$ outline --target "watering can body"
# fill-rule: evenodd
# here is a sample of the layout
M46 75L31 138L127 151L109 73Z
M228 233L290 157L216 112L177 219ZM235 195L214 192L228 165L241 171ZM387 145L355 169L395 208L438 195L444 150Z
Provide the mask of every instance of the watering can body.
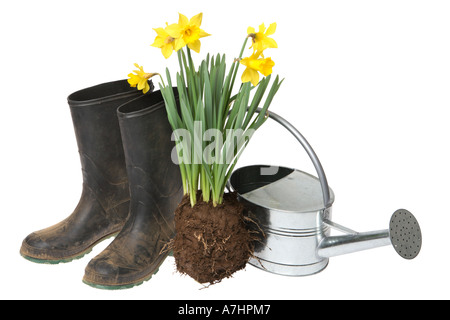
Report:
M277 274L292 276L301 276L314 274L320 272L328 265L329 259L318 255L317 250L321 241L330 235L330 227L322 222L331 219L331 206L323 209L322 202L320 188L317 178L301 171L280 167L276 175L268 176L258 174L265 166L256 165L239 169L234 172L230 181L232 188L238 191L239 200L244 203L249 212L250 218L257 223L253 226L255 232L259 232L261 236L255 243L254 257L250 259L249 263L258 268ZM263 183L266 185L255 189L250 189ZM268 184L268 180L277 180ZM331 194L333 200L335 195ZM286 174L284 178L279 178Z

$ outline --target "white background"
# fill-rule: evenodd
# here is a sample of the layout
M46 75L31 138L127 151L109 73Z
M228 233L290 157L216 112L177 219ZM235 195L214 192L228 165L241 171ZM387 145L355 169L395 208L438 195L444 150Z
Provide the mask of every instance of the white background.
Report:
M44 1L1 1L0 8L1 57L0 62L1 151L0 218L1 227L0 298L6 299L449 299L450 293L448 232L450 224L449 200L450 158L449 146L450 68L450 5L448 1L262 1L63 1ZM125 78L137 61L149 72L162 72L168 66L174 74L177 69L176 55L166 61L159 50L150 46L155 36L154 28L177 21L179 11L190 17L200 12L204 13L202 28L214 36L202 39L202 51L195 58L197 62L209 53L227 53L228 62L237 56L248 26L258 27L260 23L278 22L278 28L274 37L280 48L266 52L277 63L273 71L286 79L270 109L288 119L305 135L319 156L336 196L333 220L350 228L362 231L385 229L392 213L399 208L409 209L421 223L423 238L422 252L416 260L406 262L388 247L332 258L328 267L319 275L295 278L273 275L250 266L221 283L206 289L188 277L176 273L173 258L167 259L156 276L139 287L123 291L104 291L91 288L81 282L86 264L108 244L110 240L99 245L86 257L68 264L42 265L32 263L19 256L21 241L30 233L58 222L70 214L78 202L82 183L79 159L69 110L66 99L70 93L96 84ZM314 173L313 168L300 146L282 127L268 122L255 136L239 166L258 163L283 165Z

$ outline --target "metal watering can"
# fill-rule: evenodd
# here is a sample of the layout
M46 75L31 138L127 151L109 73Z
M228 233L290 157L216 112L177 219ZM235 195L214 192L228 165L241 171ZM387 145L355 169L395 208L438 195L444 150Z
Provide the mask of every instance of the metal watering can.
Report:
M276 274L292 276L303 276L315 274L325 269L331 257L388 245L392 245L398 254L405 259L413 259L419 254L422 244L421 229L416 219L409 211L402 209L396 211L391 217L388 229L384 230L360 233L340 225L332 221L332 205L334 201L334 193L329 187L324 170L315 152L302 134L285 119L270 111L269 117L283 126L300 142L314 164L318 178L302 171L290 168L259 165L243 167L234 171L228 182L228 188L237 192L239 200L249 209L264 234L260 241L255 242L255 257L250 259L249 263L256 267ZM338 236L330 236L332 228L345 234Z

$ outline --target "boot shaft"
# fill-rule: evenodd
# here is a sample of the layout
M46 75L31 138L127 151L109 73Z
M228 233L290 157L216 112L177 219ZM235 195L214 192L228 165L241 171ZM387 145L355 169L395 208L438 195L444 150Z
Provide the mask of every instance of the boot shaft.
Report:
M130 87L126 80L120 80L94 86L75 92L68 97L68 103L70 107L77 142L81 160L82 166L84 172L89 171L89 167L97 167L108 181L114 184L122 183L126 177L125 162L119 126L116 111L120 105L141 95L141 93L134 88Z
M143 95L119 107L117 112L120 126L124 149L131 196L131 212L135 212L138 220L148 220L142 216L148 215L143 211L148 211L151 215L158 211L158 216L167 222L171 230L173 226L173 213L182 196L182 185L179 167L171 159L172 149L176 146L171 138L172 130L168 121L163 98L159 90L150 94Z

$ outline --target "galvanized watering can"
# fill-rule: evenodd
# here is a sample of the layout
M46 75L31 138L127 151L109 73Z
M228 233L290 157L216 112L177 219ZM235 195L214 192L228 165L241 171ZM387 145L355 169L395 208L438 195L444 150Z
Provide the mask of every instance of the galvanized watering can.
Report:
M248 261L251 265L276 274L292 276L303 276L315 274L325 269L331 257L383 246L392 245L399 255L406 259L413 259L419 254L422 244L421 229L416 219L409 211L402 209L395 211L390 220L389 229L362 233L356 232L332 221L332 205L334 201L334 194L328 185L327 179L319 159L310 145L300 132L287 121L274 113L270 113L269 117L285 127L300 142L312 161L317 172L318 178L302 171L283 167L272 167L261 165L243 167L234 171L228 182L228 188L237 192L239 200L248 208L264 233L261 241L255 242L255 257ZM330 236L332 228L345 234L337 236Z

